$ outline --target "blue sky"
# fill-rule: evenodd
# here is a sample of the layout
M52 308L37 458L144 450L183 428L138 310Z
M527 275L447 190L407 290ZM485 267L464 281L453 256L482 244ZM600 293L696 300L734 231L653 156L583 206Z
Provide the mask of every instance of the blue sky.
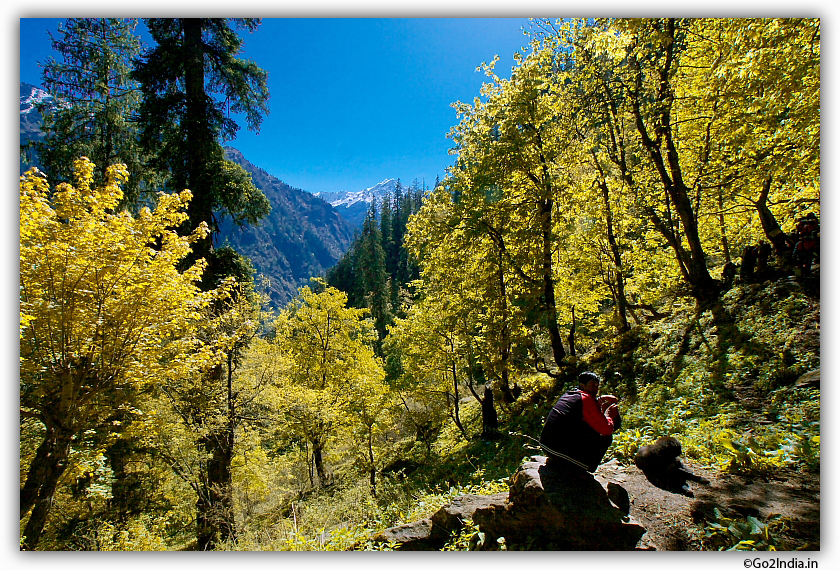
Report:
M473 101L486 77L475 69L498 54L501 59L496 69L500 75L509 76L514 53L529 42L521 30L530 28L526 18L404 18L394 19L338 18L330 19L266 18L254 33L243 33L245 55L269 73L270 111L257 135L242 127L236 140L227 143L241 150L249 160L290 185L313 192L321 191L360 190L388 178L400 178L405 185L416 178L431 186L437 174L442 178L453 159L447 152L452 145L446 135L457 119L450 104L456 100ZM52 55L47 29L54 32L60 19L20 18L20 81L40 85L40 63Z

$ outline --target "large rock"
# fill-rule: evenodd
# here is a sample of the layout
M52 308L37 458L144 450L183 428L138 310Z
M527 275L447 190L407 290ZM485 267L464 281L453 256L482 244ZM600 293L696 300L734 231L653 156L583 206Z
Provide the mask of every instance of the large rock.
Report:
M463 528L465 520L471 520L476 510L491 508L495 505L504 505L509 493L501 493L493 495L464 495L454 498L452 502L442 507L431 517L432 527L432 536L446 541L450 536Z
M629 495L618 483L597 480L591 474L569 465L546 465L546 457L534 456L524 462L509 479L510 492L493 495L464 495L457 497L428 518L380 531L371 538L375 541L392 543L398 550L437 550L471 518L485 535L484 543L494 549L502 536L509 547L543 550L633 550L645 532L644 528L629 516Z
M437 550L440 548L439 541L431 538L432 525L430 518L426 518L414 522L385 529L385 530L378 532L371 537L374 541L379 542L392 543L396 549L403 550Z
M545 456L534 456L520 466L510 479L510 489L508 501L475 510L472 519L486 535L485 543L494 545L499 537L504 537L508 546L558 550L633 550L645 532L644 528L625 512L626 505L617 506L610 500L609 494L617 498L626 494L617 490L615 482L611 493L591 474L567 464L547 465Z
M497 504L504 504L508 494L501 493L494 495L464 495L454 498L452 502L442 507L430 517L406 524L386 529L375 534L371 539L377 542L386 542L394 544L394 548L401 550L437 550L443 547L450 537L464 527L465 521L472 519L474 512L480 508L489 508Z
M820 370L821 369L817 368L801 375L795 383L795 387L812 388L820 389Z

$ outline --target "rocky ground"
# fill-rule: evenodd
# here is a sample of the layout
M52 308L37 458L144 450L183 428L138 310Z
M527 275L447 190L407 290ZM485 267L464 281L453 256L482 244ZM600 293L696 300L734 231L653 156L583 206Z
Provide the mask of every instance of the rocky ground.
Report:
M766 477L748 477L701 469L683 460L684 464L710 481L709 485L690 484L696 497L687 497L667 492L651 485L634 465L622 465L614 460L600 466L595 474L601 479L617 481L628 491L631 501L630 514L648 530L637 547L660 550L703 550L703 528L713 517L716 506L725 517L741 519L751 515L762 521L773 515L781 515L786 525L776 533L782 548L786 550L820 550L820 474L782 469ZM815 266L815 273L802 285L815 301L814 310L804 320L795 342L819 354L820 345L819 266ZM742 424L746 427L774 422L775 413L767 407L768 403L752 385L733 386L733 394L745 411ZM820 370L816 369L799 378L796 385L820 389ZM786 279L788 286L795 280Z
M691 483L693 497L672 493L653 486L638 468L612 460L598 467L594 482L590 476L573 478L557 486L558 479L546 479L545 457L533 457L524 463L512 478L510 494L459 496L428 518L384 530L371 537L377 542L390 542L399 550L437 550L463 525L463 520L473 519L488 536L505 536L516 550L524 546L531 550L604 549L630 549L659 551L714 550L718 547L705 537L705 526L716 519L715 510L728 519L743 521L750 515L763 522L773 515L781 516L784 524L773 527L771 534L776 550L800 550L815 551L820 549L820 475L786 471L778 471L770 478L750 478L702 469L685 462L686 467L709 480L708 484ZM614 500L611 489L616 482L629 493L629 519L612 528L618 519L606 511L617 510L624 501L609 503L607 495ZM551 536L565 536L572 546L544 543L546 533ZM580 530L581 516L593 523L602 533ZM560 505L569 505L570 500L578 506L561 508L562 516L552 516ZM480 549L496 550L494 539ZM591 541L588 545L577 544L575 537ZM571 499L572 496L585 496L593 499ZM619 547L620 535L628 543ZM600 486L604 489L602 499L598 499ZM534 524L545 532L535 532ZM767 550L766 545L759 545L758 550ZM633 531L643 525L644 530Z
M596 478L619 483L628 491L631 503L629 514L648 530L637 547L644 549L667 550L702 550L702 528L713 516L713 510L716 506L724 516L742 518L751 515L763 521L770 515L779 514L786 518L786 527L779 535L786 549L820 550L820 475L780 471L770 479L749 478L700 469L687 463L686 467L710 480L710 485L690 484L696 497L692 498L668 492L651 485L640 470L633 465L622 465L614 460L600 466L596 473Z

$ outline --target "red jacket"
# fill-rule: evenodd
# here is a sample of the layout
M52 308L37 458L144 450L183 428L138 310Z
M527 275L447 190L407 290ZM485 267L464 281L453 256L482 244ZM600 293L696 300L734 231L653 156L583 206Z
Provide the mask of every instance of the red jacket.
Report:
M583 420L597 432L603 436L611 435L615 431L616 427L613 420L602 413L600 405L596 398L584 391L581 391L582 403L582 412Z

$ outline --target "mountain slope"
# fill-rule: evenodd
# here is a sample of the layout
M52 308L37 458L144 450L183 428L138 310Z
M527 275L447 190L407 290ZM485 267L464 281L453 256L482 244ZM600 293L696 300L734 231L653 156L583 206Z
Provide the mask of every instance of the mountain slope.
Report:
M284 304L296 296L297 288L308 283L309 277L321 275L336 263L349 247L353 237L353 228L325 201L305 191L291 187L250 162L235 148L225 146L226 158L238 164L251 174L254 184L265 193L273 209L257 226L238 228L227 219L222 225L218 241L219 246L227 242L238 251L251 259L259 274L268 278L270 282L268 291L274 305Z

